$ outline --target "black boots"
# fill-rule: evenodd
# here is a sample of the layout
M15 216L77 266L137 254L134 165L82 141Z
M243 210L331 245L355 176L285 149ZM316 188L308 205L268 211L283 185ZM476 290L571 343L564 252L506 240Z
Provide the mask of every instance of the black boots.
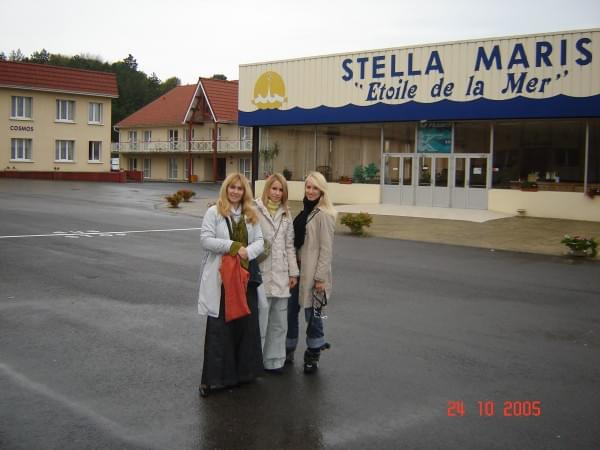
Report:
M304 374L311 374L315 372L318 368L318 364L320 357L320 351L321 353L320 347L316 349L307 349L304 354Z

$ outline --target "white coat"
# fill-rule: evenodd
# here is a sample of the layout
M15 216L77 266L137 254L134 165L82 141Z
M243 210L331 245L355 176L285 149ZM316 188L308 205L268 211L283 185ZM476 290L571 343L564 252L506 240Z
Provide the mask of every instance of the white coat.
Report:
M332 289L332 260L333 256L332 252L335 224L335 219L327 213L315 208L309 215L307 219L305 242L298 252L301 268L299 284L299 304L305 308L312 307L312 291L316 279L324 283L327 297L330 300Z
M271 244L270 254L260 265L264 288L267 297L286 298L290 296L289 283L289 277L298 277L299 272L294 244L294 236L293 221L290 212L280 207L273 218L261 200L257 198L256 203L264 240ZM277 236L273 239L276 232Z
M222 281L219 271L223 254L228 253L233 242L230 238L226 219L217 211L217 206L213 205L209 208L204 217L201 229L201 245L204 250L201 263L199 292L198 297L198 314L219 318L219 311ZM263 250L263 239L261 229L259 224L246 223L248 234L248 244L247 248L249 260L255 259Z

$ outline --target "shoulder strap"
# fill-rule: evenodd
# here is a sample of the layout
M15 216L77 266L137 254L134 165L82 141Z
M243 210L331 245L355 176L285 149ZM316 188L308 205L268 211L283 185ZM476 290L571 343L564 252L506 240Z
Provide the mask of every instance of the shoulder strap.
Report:
M229 233L229 236L232 241L233 239L233 235L232 226L230 222L230 218L229 217L225 217L225 219Z

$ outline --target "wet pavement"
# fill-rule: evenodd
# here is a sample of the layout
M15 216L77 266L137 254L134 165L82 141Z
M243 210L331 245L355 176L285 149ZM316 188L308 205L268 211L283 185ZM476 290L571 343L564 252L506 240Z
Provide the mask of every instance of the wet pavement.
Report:
M559 253L542 255L418 241L375 237L391 223L377 217L369 239L350 237L340 228L334 247L334 291L325 327L332 349L324 353L318 375L305 377L298 362L279 376L267 374L249 385L199 398L196 391L201 373L204 320L195 313L200 246L198 236L202 211L217 191L215 185L196 186L197 200L176 211L166 208L161 197L182 186L172 184L117 185L94 183L55 183L0 179L0 448L17 449L135 449L257 448L558 449L594 449L600 441L600 287L597 262L566 258ZM424 227L414 218L404 218L399 232L418 237ZM444 222L431 227L433 237L442 236ZM463 229L464 239L482 228ZM530 218L501 219L525 224ZM499 225L498 219L472 226ZM480 239L493 233L480 231Z

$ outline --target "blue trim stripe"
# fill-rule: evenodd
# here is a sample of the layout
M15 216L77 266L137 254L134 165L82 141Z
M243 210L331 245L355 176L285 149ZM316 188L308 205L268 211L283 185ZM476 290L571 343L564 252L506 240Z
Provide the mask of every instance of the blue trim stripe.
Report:
M380 103L368 106L348 105L336 108L324 106L311 109L294 108L289 110L259 110L252 112L239 111L239 125L246 126L297 125L328 123L359 123L426 120L479 120L504 119L549 118L588 117L600 117L600 95L580 98L560 95L551 98L543 99L534 99L519 97L508 100L491 100L483 98L465 102L446 100L433 103L425 103L411 102L395 105Z

